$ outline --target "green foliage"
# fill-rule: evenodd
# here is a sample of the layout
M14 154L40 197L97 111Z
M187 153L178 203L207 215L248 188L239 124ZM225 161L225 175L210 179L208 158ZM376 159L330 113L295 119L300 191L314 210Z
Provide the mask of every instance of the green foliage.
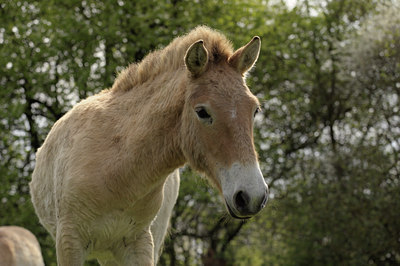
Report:
M47 265L56 265L54 242L38 222L29 199L28 185L34 165L34 153L39 148L52 124L80 100L111 86L117 72L132 62L139 61L150 51L164 47L175 37L200 24L205 24L224 32L237 48L246 43L256 34L263 40L259 62L247 80L252 91L257 94L263 106L263 114L257 117L255 134L261 167L271 189L271 199L265 210L255 218L245 223L229 218L218 193L188 168L183 169L180 195L171 222L172 228L160 261L161 265L337 265L387 265L400 264L400 162L399 158L400 144L400 30L399 5L398 1L360 0L321 1L301 0L291 10L281 1L224 1L220 0L124 1L7 1L0 3L0 187L0 225L13 224L26 227L39 238Z

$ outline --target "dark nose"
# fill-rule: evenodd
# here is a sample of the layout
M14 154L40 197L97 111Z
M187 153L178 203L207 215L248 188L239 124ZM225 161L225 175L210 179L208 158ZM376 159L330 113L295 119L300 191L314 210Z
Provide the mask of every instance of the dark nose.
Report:
M258 199L253 201L253 204L249 195L244 191L240 190L234 196L234 202L236 210L241 214L239 215L253 215L260 211L263 207L264 208L268 199L268 191L265 192L263 196Z

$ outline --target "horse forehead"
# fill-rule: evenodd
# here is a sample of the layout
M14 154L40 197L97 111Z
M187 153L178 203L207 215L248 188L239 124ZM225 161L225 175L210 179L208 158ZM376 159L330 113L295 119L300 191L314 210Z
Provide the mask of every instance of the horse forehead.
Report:
M217 67L214 71L210 71L209 75L211 80L213 80L218 86L223 87L221 88L227 87L231 90L233 89L242 90L246 88L246 85L242 75L237 72L230 67L224 66L220 66L222 67Z
M252 101L254 97L248 88L242 76L234 71L214 71L207 79L209 91L210 96L217 98L223 99L229 102L233 102L236 104L240 103L244 98L244 100L248 99L250 101L244 101L247 102Z
M216 89L210 96L214 98L211 100L215 105L226 108L229 108L231 113L240 112L244 112L247 110L252 110L255 106L259 105L259 101L251 92L244 83L240 85L234 84L225 84L220 88Z
M253 109L258 103L257 99L250 93L236 93L238 94L217 98L211 99L210 101L214 108L218 110L219 109L228 115L233 118L239 117L243 115L247 116L248 112L252 112Z
M228 66L219 66L212 69L203 75L198 82L195 90L191 97L196 102L210 102L213 104L226 108L230 107L235 109L239 108L241 109L250 106L258 105L258 100L250 91L245 82L243 76Z

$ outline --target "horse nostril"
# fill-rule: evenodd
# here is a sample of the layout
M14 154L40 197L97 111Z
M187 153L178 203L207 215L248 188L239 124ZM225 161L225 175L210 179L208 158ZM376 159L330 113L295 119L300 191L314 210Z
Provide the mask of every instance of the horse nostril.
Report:
M247 208L248 204L250 200L249 196L244 192L243 191L238 191L234 197L235 204L238 210L239 209L243 209Z

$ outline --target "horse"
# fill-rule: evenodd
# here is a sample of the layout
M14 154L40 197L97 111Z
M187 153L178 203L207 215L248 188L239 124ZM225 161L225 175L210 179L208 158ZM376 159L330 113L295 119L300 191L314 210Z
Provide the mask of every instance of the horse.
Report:
M268 189L259 166L253 138L253 118L261 108L259 102L246 85L245 76L258 59L261 43L257 36L244 46L234 52L231 42L221 33L205 26L199 26L185 35L176 38L164 48L148 54L141 62L130 65L118 75L111 88L105 90L78 103L53 125L43 144L36 153L36 163L30 184L31 199L41 223L55 239L58 266L83 265L85 258L96 258L101 265L155 265L159 251L176 198L179 179L177 169L185 164L202 174L219 190L229 214L236 219L247 219L258 213L265 205L268 198Z
M15 226L0 226L0 265L5 266L18 266L22 265L27 266L44 266L44 264L39 243L35 236L29 231L23 227Z

